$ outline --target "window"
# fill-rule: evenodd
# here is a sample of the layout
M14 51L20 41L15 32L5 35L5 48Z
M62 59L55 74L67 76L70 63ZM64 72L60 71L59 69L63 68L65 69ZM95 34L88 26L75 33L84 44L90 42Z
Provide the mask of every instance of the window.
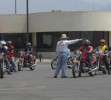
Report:
M37 51L47 51L48 50L49 51L53 49L54 38L53 34L54 35L53 33L37 33Z

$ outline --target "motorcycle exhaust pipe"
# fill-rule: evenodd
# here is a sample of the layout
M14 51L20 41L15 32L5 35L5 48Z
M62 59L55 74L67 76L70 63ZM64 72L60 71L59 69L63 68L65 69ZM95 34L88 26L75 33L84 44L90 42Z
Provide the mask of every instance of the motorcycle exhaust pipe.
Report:
M94 71L98 70L98 67L95 68L88 72L89 73L90 73Z

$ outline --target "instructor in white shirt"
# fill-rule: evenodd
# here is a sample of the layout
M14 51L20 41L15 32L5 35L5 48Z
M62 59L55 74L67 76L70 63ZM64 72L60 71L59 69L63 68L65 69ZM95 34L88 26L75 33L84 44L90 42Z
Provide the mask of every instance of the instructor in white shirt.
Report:
M82 41L82 39L68 40L68 38L66 34L62 34L60 39L61 40L57 42L56 50L57 58L58 56L57 65L54 75L54 78L58 78L57 77L61 69L61 76L62 78L66 78L67 77L66 74L66 67L68 58L70 54L70 48L69 50L68 45L76 43L80 41Z

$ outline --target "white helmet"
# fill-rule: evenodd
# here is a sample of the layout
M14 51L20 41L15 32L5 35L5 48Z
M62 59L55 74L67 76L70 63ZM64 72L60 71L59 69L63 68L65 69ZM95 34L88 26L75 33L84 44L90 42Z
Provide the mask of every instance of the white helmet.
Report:
M1 41L0 42L2 45L6 45L6 41L3 40Z
M6 46L3 47L7 50L8 50L8 47Z
M12 44L12 41L7 41L8 44Z
M29 42L25 45L29 46L33 45Z

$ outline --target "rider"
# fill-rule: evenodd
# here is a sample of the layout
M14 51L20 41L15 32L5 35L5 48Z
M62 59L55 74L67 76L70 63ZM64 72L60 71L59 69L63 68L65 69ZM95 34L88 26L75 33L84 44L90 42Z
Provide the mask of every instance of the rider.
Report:
M15 57L15 48L12 42L13 41L7 41L7 44L8 48L7 53L8 59L12 67L11 69L12 73L13 71L16 72Z
M103 58L104 59L102 59L104 64L105 64L107 71L108 69L108 74L110 74L109 65L107 57L107 55L105 55L108 51L108 46L105 39L101 39L100 41L100 45L98 46L98 50L100 54Z
M108 46L105 39L101 39L100 42L99 49L100 53L107 53L108 51Z
M33 52L32 44L29 42L27 44L26 42L25 54L26 54L25 59L29 59L28 60L30 63L31 56Z
M33 50L32 45L29 41L28 43L26 43L25 53L28 54L32 54Z
M2 48L2 52L5 54L6 54L8 47L6 45L6 41L2 40L1 42L0 40L0 48Z
M10 64L8 60L7 55L8 48L6 44L6 41L2 40L1 42L0 40L0 52L2 55L3 56L5 65L6 65L8 75L9 74L11 74L10 69Z
M93 46L92 46L90 41L87 39L88 40L84 40L82 46L80 48L81 55L82 57L82 61L86 62L89 66L90 68L93 61Z

